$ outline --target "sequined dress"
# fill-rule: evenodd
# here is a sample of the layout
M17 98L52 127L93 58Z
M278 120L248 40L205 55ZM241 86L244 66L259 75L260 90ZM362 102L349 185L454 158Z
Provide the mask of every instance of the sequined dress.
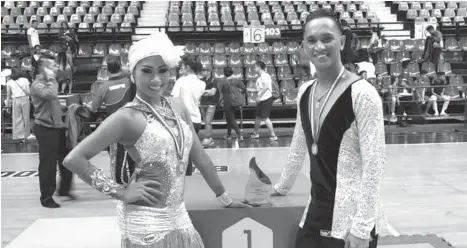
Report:
M178 116L180 122L183 135L179 132L177 127L172 128L172 132L184 139L183 156L182 161L179 160L175 146L175 141L164 125L142 104L132 101L123 107L130 108L143 112L147 119L146 127L134 146L139 154L141 161L136 167L138 174L138 180L158 180L162 185L163 199L158 206L154 207L143 206L143 203L129 204L119 202L117 208L118 220L122 237L122 248L204 248L200 234L195 230L184 204L184 190L185 172L192 144L192 133L187 123Z
M379 192L385 161L385 141L382 102L375 88L365 80L359 80L351 84L336 101L325 118L317 141L319 152L314 156L311 151L313 140L309 111L310 106L309 102L310 94L314 81L303 84L299 90L297 106L297 119L286 167L274 189L281 194L286 194L291 188L302 167L307 151L310 157L310 165L311 193L299 226L308 232L318 232L323 236L344 239L349 232L362 239L369 239L372 230L378 233L386 227L386 223L379 197Z

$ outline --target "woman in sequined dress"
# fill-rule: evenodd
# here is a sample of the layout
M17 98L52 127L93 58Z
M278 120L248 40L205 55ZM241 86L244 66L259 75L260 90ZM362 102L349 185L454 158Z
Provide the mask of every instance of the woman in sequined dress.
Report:
M119 200L117 209L123 248L203 248L203 242L191 222L183 200L185 173L189 157L193 160L220 202L227 207L248 207L244 204L232 200L227 194L214 169L212 162L203 148L194 131L189 114L182 103L176 99L161 97L170 79L169 69L178 65L181 53L173 44L165 33L156 33L132 45L129 52L130 71L137 90L135 99L110 116L88 137L69 153L64 162L65 166L77 174L83 180L101 192ZM115 141L122 144L137 163L135 172L128 183L124 185L116 184L115 180L105 174L99 169L90 164L89 160ZM127 167L123 167L123 173L130 173Z
M297 108L297 119L286 167L279 181L274 187L274 196L286 195L294 183L295 179L300 172L307 152L310 159L310 178L312 186L310 192L309 200L299 225L295 248L375 248L377 244L378 234L384 226L384 219L379 199L379 193L385 159L385 145L382 103L377 91L369 82L346 70L340 58L346 37L335 14L328 10L320 9L310 14L304 27L304 47L317 71L317 78L302 85L298 93Z

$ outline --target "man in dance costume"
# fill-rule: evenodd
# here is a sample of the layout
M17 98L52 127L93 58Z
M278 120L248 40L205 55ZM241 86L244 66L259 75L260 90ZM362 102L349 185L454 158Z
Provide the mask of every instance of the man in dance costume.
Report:
M189 157L195 163L210 187L225 207L248 207L247 205L232 200L225 190L214 168L212 161L204 150L195 132L188 110L177 98L166 98L162 96L169 82L170 76L169 68L175 68L180 60L181 50L176 48L165 33L156 33L133 44L129 51L129 61L132 80L136 87L135 99L110 116L89 136L75 147L65 159L65 166L76 173L84 181L103 193L119 200L117 209L122 238L122 248L203 248L202 239L193 226L183 201L185 173ZM131 182L122 185L118 184L102 171L91 164L89 160L114 142L121 143L136 162L135 172L131 175L130 171L123 167L123 172L128 174Z
M384 224L381 206L379 200L380 188L385 160L385 144L382 102L376 90L370 83L345 69L341 61L340 52L345 43L342 28L334 13L328 10L320 9L310 14L304 28L304 46L310 59L317 69L317 79L303 84L299 92L297 119L286 167L274 189L273 195L287 195L301 169L307 150L310 156L311 195L300 224L300 228L296 240L296 248L373 248L377 246L377 235Z

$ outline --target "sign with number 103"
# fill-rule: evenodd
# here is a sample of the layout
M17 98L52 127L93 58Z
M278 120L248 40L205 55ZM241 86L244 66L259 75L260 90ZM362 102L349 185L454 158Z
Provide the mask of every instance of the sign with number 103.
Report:
M250 218L244 218L228 228L223 231L222 236L222 248L273 248L273 231L269 228L254 220Z

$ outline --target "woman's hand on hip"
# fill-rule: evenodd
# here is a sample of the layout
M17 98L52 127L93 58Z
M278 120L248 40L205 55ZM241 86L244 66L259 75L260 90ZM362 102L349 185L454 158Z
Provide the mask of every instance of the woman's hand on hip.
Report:
M160 202L163 197L163 193L157 189L161 187L161 183L152 180L150 181L132 181L124 191L122 195L120 200L126 203L132 203L138 201L143 201L150 205L156 205Z

